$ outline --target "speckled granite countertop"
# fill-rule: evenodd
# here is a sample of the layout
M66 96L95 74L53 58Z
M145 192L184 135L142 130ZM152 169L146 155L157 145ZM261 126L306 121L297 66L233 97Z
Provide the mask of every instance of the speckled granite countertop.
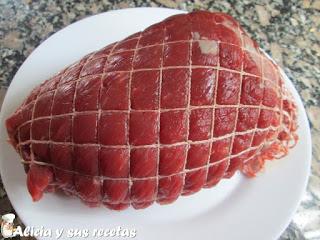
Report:
M311 123L313 142L313 153L312 174L310 178L307 191L299 208L287 230L283 234L281 239L301 240L306 239L320 239L320 106L320 0L310 0L292 1L288 0L254 1L244 0L214 1L202 1L198 0L190 1L178 0L180 1L165 0L151 1L147 0L123 1L105 0L95 4L92 0L78 1L66 1L42 0L38 1L26 0L13 1L7 0L0 0L0 105L12 78L20 66L34 48L51 35L65 26L87 16L113 9L144 6L155 7L160 6L164 7L177 8L190 11L194 9L206 9L227 12L239 20L244 27L263 48L281 65L292 80L303 99ZM0 214L14 212L7 197L4 189L0 180Z

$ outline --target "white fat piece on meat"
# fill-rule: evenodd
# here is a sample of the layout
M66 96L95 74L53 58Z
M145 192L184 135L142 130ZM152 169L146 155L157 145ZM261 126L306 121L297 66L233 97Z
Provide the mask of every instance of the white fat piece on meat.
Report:
M198 32L194 32L192 33L193 39L197 41L199 45L201 53L204 54L211 54L216 55L218 52L218 42L213 40L201 39L201 37L199 33Z

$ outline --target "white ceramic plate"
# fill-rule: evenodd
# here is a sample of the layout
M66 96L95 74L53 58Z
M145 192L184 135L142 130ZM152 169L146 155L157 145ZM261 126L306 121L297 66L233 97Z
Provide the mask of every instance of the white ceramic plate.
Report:
M85 206L76 199L68 198L54 194L46 194L40 202L33 203L27 191L25 183L25 175L18 156L6 141L7 137L4 121L16 108L28 94L32 88L64 67L90 52L129 35L180 11L167 9L152 8L138 8L112 11L87 18L71 25L58 32L45 41L28 57L15 76L11 84L4 101L1 114L0 144L1 160L1 175L8 195L15 209L24 223L29 226L49 228L54 230L58 228L71 229L92 229L97 228L108 229L113 227L134 228L138 231L136 239L142 240L151 239L208 239L231 240L237 239L254 240L265 240L276 239L289 223L297 207L305 189L309 173L311 158L311 138L306 114L299 96L292 83L287 79L286 83L297 101L299 112L299 142L286 158L268 163L266 167L266 171L254 179L247 179L239 174L234 176L231 180L223 180L217 187L202 191L192 196L181 198L173 204L165 206L155 205L144 210L138 211L131 209L121 212L116 212L103 208L92 209ZM49 239L40 237L37 239Z

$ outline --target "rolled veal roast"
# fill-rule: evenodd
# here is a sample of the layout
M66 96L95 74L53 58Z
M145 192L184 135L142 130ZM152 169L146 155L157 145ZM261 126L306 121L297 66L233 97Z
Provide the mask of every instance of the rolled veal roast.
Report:
M249 177L254 176L263 166L265 161L282 157L297 140L296 108L291 95L286 89L278 66L269 59L250 38L233 18L225 14L199 11L172 16L144 30L89 54L35 88L23 103L6 122L10 142L21 156L27 175L27 187L34 201L39 200L45 191L61 190L67 194L76 196L89 206L104 205L111 209L122 210L131 205L136 209L148 207L155 202L165 204L173 202L181 195L188 195L215 185L223 178L231 178L238 169Z

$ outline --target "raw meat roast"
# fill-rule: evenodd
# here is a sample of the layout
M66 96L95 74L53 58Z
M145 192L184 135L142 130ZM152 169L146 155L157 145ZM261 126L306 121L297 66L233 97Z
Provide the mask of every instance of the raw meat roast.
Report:
M34 89L24 102L6 122L10 142L21 156L27 175L27 187L34 201L40 200L44 191L61 190L67 194L77 196L89 206L96 206L102 204L111 209L122 210L131 205L137 209L148 207L155 202L165 204L173 202L181 195L188 195L215 185L223 178L230 178L238 169L248 176L254 176L263 166L265 161L284 156L297 140L297 119L296 108L291 95L286 89L278 66L268 59L255 42L250 38L233 18L225 14L198 11L173 16L144 30L87 55L77 62L63 70Z

